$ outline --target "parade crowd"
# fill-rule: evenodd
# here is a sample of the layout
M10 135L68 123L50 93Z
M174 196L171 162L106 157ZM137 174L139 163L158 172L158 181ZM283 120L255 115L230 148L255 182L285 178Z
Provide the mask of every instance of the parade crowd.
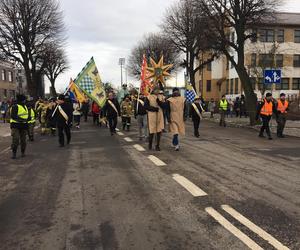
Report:
M217 104L213 99L206 104L202 97L196 96L193 102L188 104L185 97L181 96L180 92L178 88L173 88L171 96L166 96L161 88L154 88L150 94L146 96L142 94L130 94L127 90L127 86L124 86L117 94L112 90L108 92L105 105L101 107L95 102L90 103L88 99L82 103L72 100L70 96L61 94L56 98L45 99L39 98L36 102L32 99L28 99L23 95L17 95L16 101L11 103L10 105L6 102L2 102L0 108L4 123L8 115L10 118L10 122L12 139L11 151L13 160L17 158L17 151L20 144L21 156L25 158L26 144L27 140L34 141L34 131L38 122L40 126L40 132L42 136L49 135L55 136L57 134L60 148L71 143L71 128L76 129L80 129L80 124L82 119L87 122L89 113L91 114L94 125L108 127L112 137L115 135L119 116L121 119L122 125L122 129L129 131L131 127L132 118L136 118L138 126L139 139L147 141L149 149L161 150L160 144L162 133L169 131L173 137L172 143L176 152L180 149L180 136L185 135L185 122L188 117L192 119L195 137L200 137L199 130L201 120L204 112L209 111L212 118L218 108L220 115L220 126L226 127L226 117L235 115L236 117L247 116L245 100L244 96L235 100L235 102L226 99L225 94ZM273 99L272 94L268 92L264 99L257 104L257 109L256 118L261 120L262 124L259 137L264 137L265 131L268 139L272 139L269 124L272 116L275 115L278 125L277 130L277 135L280 139L284 137L283 133L286 121L289 104L283 92L278 100Z

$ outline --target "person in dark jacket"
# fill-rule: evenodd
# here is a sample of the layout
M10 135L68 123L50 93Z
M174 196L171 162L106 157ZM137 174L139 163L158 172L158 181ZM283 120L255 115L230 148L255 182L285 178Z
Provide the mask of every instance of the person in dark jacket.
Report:
M200 135L199 134L199 130L200 122L202 118L203 106L202 108L201 99L198 97L197 96L192 104L191 113L191 114L194 127L194 134L197 139Z
M139 131L139 136L140 140L141 140L148 137L148 132L147 115L147 111L145 107L145 103L146 99L143 94L140 94L134 105L134 115L137 120ZM144 134L143 132L144 129Z
M108 120L110 129L110 132L112 136L116 133L116 129L118 120L118 115L119 117L121 113L120 108L120 106L116 98L114 98L114 93L112 92L110 92L108 96L108 99L105 104L103 109L103 113L104 117Z
M23 95L17 95L17 103L13 105L12 106L10 110L10 123L12 139L12 143L11 147L12 151L12 159L16 159L16 156L19 144L20 144L21 148L21 153L22 157L25 157L26 143L26 136L28 132L28 124L29 114L28 109L25 103L27 98Z
M269 124L272 117L273 113L276 113L276 107L271 93L267 93L266 96L263 101L261 101L258 105L256 119L257 117L257 121L260 115L263 124L260 131L259 136L260 137L264 138L264 130L267 133L269 140L272 140L271 132L270 129Z
M64 147L65 146L65 142L64 133L66 134L67 142L67 144L70 144L71 138L71 132L70 128L72 124L73 110L72 105L71 105L65 100L65 96L63 95L59 95L57 102L57 109L55 113L55 118L57 126L59 139L59 143L60 147Z
M90 104L88 99L85 99L87 100L83 102L82 105L81 109L83 117L84 117L84 122L87 122L89 110L90 108Z

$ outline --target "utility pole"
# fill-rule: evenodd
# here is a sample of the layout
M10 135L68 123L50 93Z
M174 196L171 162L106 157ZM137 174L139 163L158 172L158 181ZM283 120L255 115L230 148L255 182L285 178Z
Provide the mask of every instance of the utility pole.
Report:
M125 58L119 58L119 63L121 70L121 88L123 85L123 67L125 64Z

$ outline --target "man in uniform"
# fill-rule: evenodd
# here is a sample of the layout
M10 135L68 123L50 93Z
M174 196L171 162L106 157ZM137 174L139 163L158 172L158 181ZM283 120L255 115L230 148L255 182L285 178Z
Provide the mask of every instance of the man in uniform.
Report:
M36 114L33 106L34 106L33 102L31 101L29 101L27 106L28 108L29 119L28 120L28 133L29 139L30 141L34 141L34 129L36 121Z
M200 122L202 118L203 106L202 108L201 99L198 97L197 96L192 104L191 113L191 114L194 127L194 133L195 137L199 138L199 130Z
M120 106L116 98L114 98L114 93L112 92L111 91L108 95L108 99L105 104L103 110L103 116L108 120L110 129L110 132L112 136L116 133L116 129L118 120L118 116L121 114L120 110Z
M163 103L163 96L158 94L160 90L159 88L155 88L152 92L152 94L148 96L146 100L145 101L145 108L148 112L148 118L149 140L149 150L152 150L153 139L155 134L156 134L156 148L155 146L156 151L160 151L160 144L161 134L164 128L164 121L163 108L161 104Z
M283 132L285 127L286 121L287 112L289 108L289 104L287 100L286 99L286 95L283 93L280 94L280 98L277 102L277 137L282 138L284 138Z
M261 117L263 125L262 126L260 131L259 136L260 137L264 138L264 131L266 130L269 140L272 140L271 132L270 130L269 123L272 117L272 115L275 109L275 104L274 106L272 95L271 93L267 93L265 99L261 102L259 103L257 111L257 115L256 118L258 119L259 115Z
M121 112L123 129L124 131L127 126L127 131L131 130L130 129L131 123L131 118L133 114L134 108L129 95L128 95L126 96L125 96L124 100L121 104Z
M139 137L141 141L144 136L145 139L148 135L147 115L147 112L145 106L145 102L146 100L143 94L140 94L134 106L135 106L135 117L137 120L138 125L139 129ZM143 131L144 129L144 133L143 135Z
M55 117L57 125L59 139L59 143L60 147L64 147L65 145L64 133L66 134L67 142L67 144L70 144L71 138L71 131L70 129L72 121L73 109L66 101L65 103L65 96L63 95L59 95L57 102L57 109L55 113Z
M26 142L26 136L28 132L28 123L29 115L27 106L25 105L26 99L27 98L23 95L17 95L17 103L12 106L10 110L10 117L11 117L10 121L12 140L12 147L11 145L12 153L12 159L16 159L17 150L20 142L21 148L21 156L25 158Z
M223 95L222 98L219 103L220 118L220 122L219 125L222 126L226 127L226 123L225 119L227 112L228 107L228 103L226 99L225 95Z

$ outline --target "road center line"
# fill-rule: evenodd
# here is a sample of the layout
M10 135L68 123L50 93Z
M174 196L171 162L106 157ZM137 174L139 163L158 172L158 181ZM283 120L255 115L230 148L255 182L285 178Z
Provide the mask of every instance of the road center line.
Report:
M121 131L117 128L114 130L119 131Z
M204 210L211 216L226 229L239 239L252 250L263 250L263 248L261 247L255 242L251 239L245 234L237 228L232 224L212 207L209 207Z
M136 143L133 147L140 152L144 152L145 150L141 145L137 144Z
M127 137L126 137L123 139L127 142L133 142L133 140L131 138Z
M124 136L124 133L120 132L117 132L118 135L123 136Z
M285 246L268 233L258 226L256 225L241 214L231 207L227 205L221 205L222 209L224 210L234 218L241 223L247 227L252 231L258 235L262 238L270 243L274 248L282 250L289 250L289 248Z
M195 197L207 196L206 195L208 194L201 189L193 183L183 176L182 176L178 174L173 174L173 179L183 187Z
M152 161L156 166L166 166L167 164L160 160L160 159L153 155L149 155L151 156L148 156L148 159Z

